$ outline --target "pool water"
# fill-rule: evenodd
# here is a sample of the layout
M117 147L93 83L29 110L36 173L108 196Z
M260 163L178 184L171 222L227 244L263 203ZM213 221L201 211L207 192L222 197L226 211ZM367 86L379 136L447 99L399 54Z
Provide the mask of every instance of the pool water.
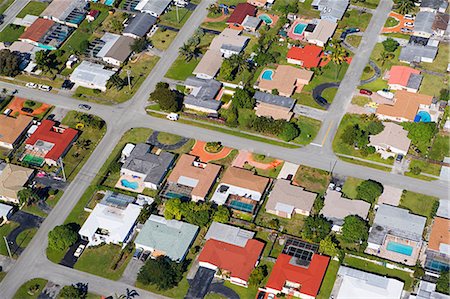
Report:
M105 0L104 3L105 5L112 6L114 2L114 0Z
M263 14L259 16L259 20L260 18L264 23L268 25L272 24L273 21L272 20L268 15L264 14Z
M414 122L424 122L426 123L431 122L431 117L429 113L425 111L419 111L414 120Z
M392 241L389 241L389 242L386 248L387 248L387 250L405 255L410 256L412 255L413 251L413 247Z
M307 26L307 24L299 23L297 24L296 24L294 28L293 33L299 35L303 34L303 33Z
M131 182L125 179L122 179L121 181L121 185L124 187L129 188L135 190L139 188L139 184L136 182Z
M254 208L254 205L247 203L242 202L234 200L230 202L229 207L233 209L249 213L252 213Z
M272 79L272 78L274 71L272 70L265 70L262 74L261 78L264 80L266 80L271 81Z

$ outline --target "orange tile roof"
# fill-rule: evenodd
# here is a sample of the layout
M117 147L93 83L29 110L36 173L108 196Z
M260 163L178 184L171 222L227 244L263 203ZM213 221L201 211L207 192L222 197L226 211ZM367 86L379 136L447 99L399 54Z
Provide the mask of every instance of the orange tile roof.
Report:
M381 104L378 108L376 112L377 114L384 115L392 117L399 117L407 119L413 121L418 111L419 105L431 105L432 101L432 96L425 95L417 93L412 93L400 90L395 93L395 101L393 105L387 104Z
M4 115L0 115L0 142L4 142L6 143L13 144L21 135L28 127L33 119L33 117L22 115L20 115L16 118Z
M388 84L397 84L402 86L406 86L408 85L408 81L411 75L414 74L420 74L420 71L406 66L392 66L392 67L389 72L389 75Z
M450 245L450 220L448 219L443 218L439 217L435 217L434 221L429 239L428 246L428 248L436 251L440 251L440 244L446 244Z
M263 194L270 180L267 178L254 174L252 171L240 168L234 167L229 167L225 172L221 181L221 183L227 184L259 192L259 193Z
M20 37L19 39L23 40L27 39L32 41L37 42L42 38L55 23L54 21L47 19L39 18L28 27L25 31Z
M236 277L245 281L247 281L257 261L258 261L264 247L264 243L254 239L248 240L244 248L236 245L235 245L215 240L216 239L209 239L206 243L198 258L199 262L209 263L229 272L231 277Z
M319 65L321 58L322 48L315 45L306 45L306 46L302 48L298 47L293 47L288 51L287 56L288 59L292 59L296 60L304 62L303 63L302 67L309 68L316 67Z

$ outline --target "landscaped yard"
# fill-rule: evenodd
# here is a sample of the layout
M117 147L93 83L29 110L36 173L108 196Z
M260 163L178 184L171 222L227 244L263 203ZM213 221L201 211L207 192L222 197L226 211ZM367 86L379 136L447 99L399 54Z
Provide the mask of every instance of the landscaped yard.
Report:
M398 25L399 23L400 22L396 19L392 17L388 17L384 26L385 27L389 28L390 27L394 27Z
M435 138L431 149L429 153L429 155L430 159L438 161L443 161L444 157L449 157L450 155L450 136L442 134L437 134Z
M48 5L48 2L31 1L18 13L16 17L18 18L22 18L29 14L30 15L39 16L45 9Z
M154 47L160 50L166 50L170 45L175 38L177 34L177 32L170 30L164 30L160 28L154 34L150 39L151 42Z
M6 247L6 245L3 239L3 236L8 236L13 230L19 226L19 223L11 221L10 223L0 226L0 239L1 237L0 244L0 254L3 255L8 256L8 251Z
M318 120L303 116L298 116L295 120L300 130L300 135L292 141L299 144L304 145L311 143L313 141L321 127L321 122Z
M336 279L337 273L339 269L340 264L339 261L330 260L329 264L328 266L317 297L319 299L329 299Z
M439 46L437 55L433 63L423 63L419 64L424 68L429 70L438 72L445 73L447 68L449 56L450 54L450 45L445 43L440 43Z
M417 193L410 191L405 190L402 195L399 207L405 208L409 210L414 214L420 215L428 218L429 222L433 218L436 212L439 205L439 199L435 197L427 195Z
M16 243L22 248L28 247L27 246L36 233L37 232L37 228L32 228L23 231L18 235L16 239Z
M364 180L356 178L350 177L348 177L345 182L342 188L342 192L345 196L346 197L352 199L356 199L357 197L357 188L360 184L360 183L364 181Z
M338 28L340 29L351 28L358 28L362 31L364 31L367 27L371 19L372 15L369 13L365 13L358 10L353 9L349 9L345 14L342 20L338 23Z
M223 285L233 290L238 294L241 299L246 298L255 298L258 291L258 288L256 287L249 287L247 288L243 287L233 284L228 281L225 281Z
M368 97L360 96L354 96L351 103L359 106L363 107L371 101L372 100Z
M281 13L285 12L286 7L289 4L293 3L297 4L298 10L298 14L306 18L319 18L320 14L321 13L317 10L313 10L311 6L312 0L307 0L302 2L298 1L286 0L276 0L272 8L273 12L281 12Z
M189 18L192 13L192 11L191 11L186 8L179 8L175 6L173 6L169 11L160 16L160 25L163 25L176 28L181 28L186 22Z
M294 178L294 182L309 191L315 192L319 194L324 194L327 188L331 178L330 173L326 171L302 165L300 165Z
M358 48L360 43L362 39L362 36L356 35L349 35L348 37L347 35L346 41L347 43L356 48Z
M44 279L40 278L37 278L30 280L23 284L17 291L13 298L14 299L34 299L38 298L38 297L48 281ZM33 290L32 294L28 293L32 288Z
M8 24L0 33L0 41L5 42L12 42L17 41L20 36L24 31L25 27L17 25L12 24Z
M265 202L259 212L256 218L255 223L261 226L269 228L268 224L271 220L275 219L278 221L279 227L283 227L283 232L292 235L296 236L301 237L301 232L303 225L306 216L298 214L294 215L291 219L275 216L277 215L270 214L265 211Z
M429 74L425 73L422 72L423 78L419 91L421 93L439 98L441 90L446 88L447 87L448 89L448 76L442 76L444 77Z

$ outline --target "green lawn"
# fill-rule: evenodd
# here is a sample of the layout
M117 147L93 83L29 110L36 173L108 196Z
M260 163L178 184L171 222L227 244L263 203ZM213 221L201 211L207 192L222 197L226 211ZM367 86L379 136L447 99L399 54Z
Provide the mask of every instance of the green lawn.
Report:
M319 194L324 194L327 188L331 178L330 173L324 170L314 168L302 165L300 165L294 178L294 182L303 187L309 191L315 192Z
M441 165L429 163L429 162L421 160L412 159L410 165L409 164L409 169L411 169L414 167L419 167L421 170L421 172L429 174L436 176L439 176L440 174L441 169Z
M329 264L326 271L325 275L320 288L319 293L317 297L319 299L329 299L336 279L337 273L339 269L340 264L339 261L330 260Z
M438 161L443 161L444 157L449 157L450 155L450 136L442 134L437 134L435 138L431 149L429 155L430 159Z
M284 162L274 168L264 169L254 167L249 164L245 164L244 167L245 168L251 170L253 170L257 175L272 178L276 178L281 170L284 163Z
M113 269L120 255L121 251L121 247L117 245L104 245L97 247L88 247L83 253L76 263L74 268L76 269L113 280L117 280L121 278L122 274L126 267L129 261L132 257L132 252L128 254L128 257L124 258L123 262L117 269Z
M339 158L340 160L354 164L372 168L380 170L387 172L390 172L392 169L393 168L385 166L387 167L381 165L375 164L368 162L358 160L351 158L344 157L340 156ZM338 155L339 157L339 154Z
M226 299L229 298L220 294L214 293L209 293L203 298L208 299Z
M255 220L255 223L261 226L269 228L268 226L268 222L274 219L278 220L279 227L283 226L283 232L292 235L296 236L301 237L301 232L306 216L298 214L294 215L291 219L275 216L277 215L270 214L265 211L265 207L266 201L259 211ZM264 241L268 242L267 239Z
M338 28L340 29L351 28L358 28L362 31L365 31L371 19L372 15L369 13L365 13L358 10L350 9L345 13L345 14L342 20L338 23Z
M175 6L173 6L170 11L167 12L163 14L160 18L160 24L163 25L172 27L177 28L181 28L186 22L189 18L192 13L192 11L191 11L186 8L178 8Z
M355 35L351 35L346 38L346 42L352 46L356 48L358 48L360 43L362 39L362 36Z
M402 195L399 207L405 208L409 210L414 214L420 215L426 217L430 220L433 218L437 208L439 204L439 199L435 197L427 195L417 193L410 191L405 190Z
M448 86L447 82L448 80L448 76L441 77L439 76L428 74L422 72L423 78L419 91L421 93L439 98L440 94L440 91L446 87L444 86Z
M49 215L48 214L41 210L37 205L38 204L30 204L32 205L24 206L21 210L31 214L41 217L45 217L44 218Z
M0 41L5 42L12 42L17 41L20 36L24 31L25 27L17 25L12 24L8 24L0 33Z
M45 9L48 5L48 3L44 2L35 1L31 1L17 14L17 18L22 18L29 14L30 15L39 16Z
M171 145L175 144L181 140L182 138L181 136L168 133L164 132L159 132L157 139L159 142L167 145Z
M319 105L313 98L311 94L311 92L303 92L299 93L295 93L291 96L292 98L297 100L297 102L295 103L299 104L312 107L318 109L325 110L325 108Z
M424 62L420 64L423 68L433 71L444 73L446 73L446 71L450 54L450 44L440 43L439 46L437 55L433 63L424 63Z
M66 251L61 251L57 250L47 247L46 251L46 255L48 259L52 262L57 264L62 260L65 255Z
M407 272L395 269L389 269L383 266L375 264L371 262L366 261L356 258L345 256L343 264L347 266L368 272L380 275L398 279L405 283L404 288L407 291L411 291L412 289L414 278Z
M342 192L345 196L346 197L352 199L356 199L357 197L357 188L360 184L360 183L364 181L364 180L356 178L350 177L348 177L345 182L342 188Z
M13 0L5 0L3 1L2 2L2 3L0 7L0 14L3 14L6 9L15 1Z
M321 127L321 121L307 117L303 116L298 116L295 120L300 130L300 135L292 141L299 144L304 145L311 143L313 141Z
M222 31L228 26L225 21L221 21L223 22L205 22L201 24L201 28L207 29L211 30Z
M5 237L9 235L9 233L19 226L19 223L11 221L9 224L5 224L1 226L0 227L0 254L3 255L8 256L8 252L5 243L3 239L4 235Z
M36 278L31 280L30 280L23 284L17 291L13 298L14 299L23 299L34 298L34 299L38 297L48 281L44 279L40 278ZM29 288L35 286L36 286L36 292L35 290L31 296L28 292Z
M337 88L329 88L323 91L322 96L323 97L329 102L327 103L332 103L336 94L338 90Z
M358 1L352 0L351 3L351 4L364 7L375 9L378 5L380 0L367 0L363 1L357 0Z
M249 287L247 288L243 287L233 284L228 281L225 281L223 285L233 290L238 294L241 299L247 298L252 299L250 298L255 298L258 291L258 288L256 287Z
M33 228L25 230L18 235L16 239L16 243L22 248L28 247L27 246L37 232L37 228Z
M164 30L158 29L155 33L150 39L151 42L154 47L160 50L166 50L170 45L175 38L177 34L177 32L170 30Z
M400 22L396 19L392 17L388 17L388 20L387 18L385 25L383 26L387 28L391 27L394 27L398 25L399 23Z
M361 107L363 107L371 101L372 100L368 97L360 96L354 96L351 103L357 105Z

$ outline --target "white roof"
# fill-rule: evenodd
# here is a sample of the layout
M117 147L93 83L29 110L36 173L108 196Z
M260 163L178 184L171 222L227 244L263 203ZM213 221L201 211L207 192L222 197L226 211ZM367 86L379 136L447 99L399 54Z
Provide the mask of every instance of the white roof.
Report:
M436 213L437 216L440 217L450 219L450 201L446 199L440 199L439 203L439 207Z
M442 166L441 168L440 175L440 179L445 181L450 182L450 167L446 166ZM450 163L450 157L445 157L443 161L445 163Z
M115 44L120 37L120 35L114 34L107 32L101 37L101 39L105 44L97 54L96 56L101 58L105 57L105 56L108 52Z
M338 273L339 278L336 283L340 283L340 285L336 299L368 298L373 299L381 298L384 299L400 299L402 294L404 283L395 279L384 277L370 273L342 266L340 266Z
M92 237L99 228L108 230L109 234L109 239L118 242L123 242L134 225L142 207L134 204L129 204L123 209L99 203L98 203L93 210L86 221L81 228L79 232L80 235L85 236Z
M76 83L82 83L102 87L106 87L107 82L110 78L116 72L109 70L105 70L103 66L99 64L93 63L87 61L83 61L73 72L70 77L70 80Z
M124 155L128 157L131 153L132 151L135 147L135 145L130 143L127 143L123 149L122 151L122 155Z
M295 176L296 173L299 166L299 165L291 163L286 161L283 165L283 166L277 178L278 179L288 179L286 178L290 175Z
M7 218L8 215L13 208L12 206L1 203L0 204L0 218Z
M248 240L253 238L255 232L248 231L240 228L225 224L217 222L213 222L210 227L205 237L206 240L212 239L230 244L236 245L244 248Z
M136 5L135 10L154 14L158 16L162 14L172 1L173 0L142 0Z

